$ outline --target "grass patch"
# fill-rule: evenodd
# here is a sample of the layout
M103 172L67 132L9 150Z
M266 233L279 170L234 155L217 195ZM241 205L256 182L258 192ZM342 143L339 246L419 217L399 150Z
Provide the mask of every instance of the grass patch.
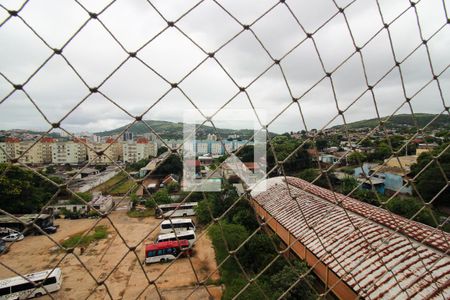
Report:
M122 172L120 172L120 173L93 189L100 191L107 191L109 190L120 182L126 179L127 177L126 173Z
M107 226L103 225L99 225L94 228L94 231L87 235L83 236L83 233L79 233L72 236L65 240L61 243L63 247L68 248L72 248L76 246L79 247L86 247L91 243L95 241L107 238L108 235Z
M120 173L110 179L104 183L93 189L96 191L101 191L102 193L114 195L123 195L127 193L130 188L132 188L135 183L132 179L129 178L125 172L120 172ZM138 186L136 186L136 188L132 191L133 193L136 189L137 191Z
M138 188L134 181L129 179L130 178L127 178L118 183L109 190L110 194L115 195L123 195L127 193L134 185L135 187L132 191L130 192L132 193Z
M155 213L154 209L147 209L143 210L132 210L127 212L128 217L133 218L141 218L150 217L155 215Z

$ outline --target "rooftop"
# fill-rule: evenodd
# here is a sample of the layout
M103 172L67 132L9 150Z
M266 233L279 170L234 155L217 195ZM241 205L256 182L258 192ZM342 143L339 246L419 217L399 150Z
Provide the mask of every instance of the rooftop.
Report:
M379 208L311 184L301 179L290 177L276 177L267 180L267 191L252 194L255 201L323 262L361 297L369 299L380 298L419 299L450 298L450 259L447 254L450 249L450 234L417 222L406 219Z

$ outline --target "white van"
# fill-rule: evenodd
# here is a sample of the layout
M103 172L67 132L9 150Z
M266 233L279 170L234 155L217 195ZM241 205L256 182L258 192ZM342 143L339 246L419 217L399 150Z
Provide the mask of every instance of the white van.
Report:
M169 241L177 241L177 237L179 241L180 240L188 240L189 244L189 247L192 247L196 241L196 235L194 230L188 230L176 234L174 233L162 234L158 235L157 240L156 238L155 243L157 243Z
M178 233L189 230L191 230L195 231L196 229L194 222L190 219L183 218L181 219L174 219L164 220L160 225L160 234L171 233L175 231Z

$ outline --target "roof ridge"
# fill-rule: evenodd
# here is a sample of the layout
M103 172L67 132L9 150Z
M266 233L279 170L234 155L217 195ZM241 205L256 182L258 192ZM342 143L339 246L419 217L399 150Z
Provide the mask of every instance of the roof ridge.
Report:
M422 244L427 245L437 250L447 253L450 247L450 234L444 231L416 221L408 219L382 208L363 202L351 197L320 187L309 182L295 177L286 177L287 183L321 198L334 204L342 203L342 207L365 218L413 239Z

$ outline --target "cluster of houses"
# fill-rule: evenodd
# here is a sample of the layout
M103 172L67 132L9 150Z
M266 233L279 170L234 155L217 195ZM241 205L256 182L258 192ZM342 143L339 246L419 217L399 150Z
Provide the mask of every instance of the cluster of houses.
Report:
M349 176L353 177L362 184L361 187L367 189L374 189L381 194L390 194L398 192L404 194L412 195L413 193L412 187L408 183L409 175L411 171L411 166L417 162L417 158L421 153L433 150L438 145L434 144L418 144L415 155L406 155L385 159L383 163L375 163L365 162L360 166L355 168L352 175L346 174L338 171L334 173L337 179L341 180ZM334 164L338 166L347 164L346 159L348 152L336 152L332 153L321 153L318 155L320 163L327 165ZM370 180L366 178L370 176Z

